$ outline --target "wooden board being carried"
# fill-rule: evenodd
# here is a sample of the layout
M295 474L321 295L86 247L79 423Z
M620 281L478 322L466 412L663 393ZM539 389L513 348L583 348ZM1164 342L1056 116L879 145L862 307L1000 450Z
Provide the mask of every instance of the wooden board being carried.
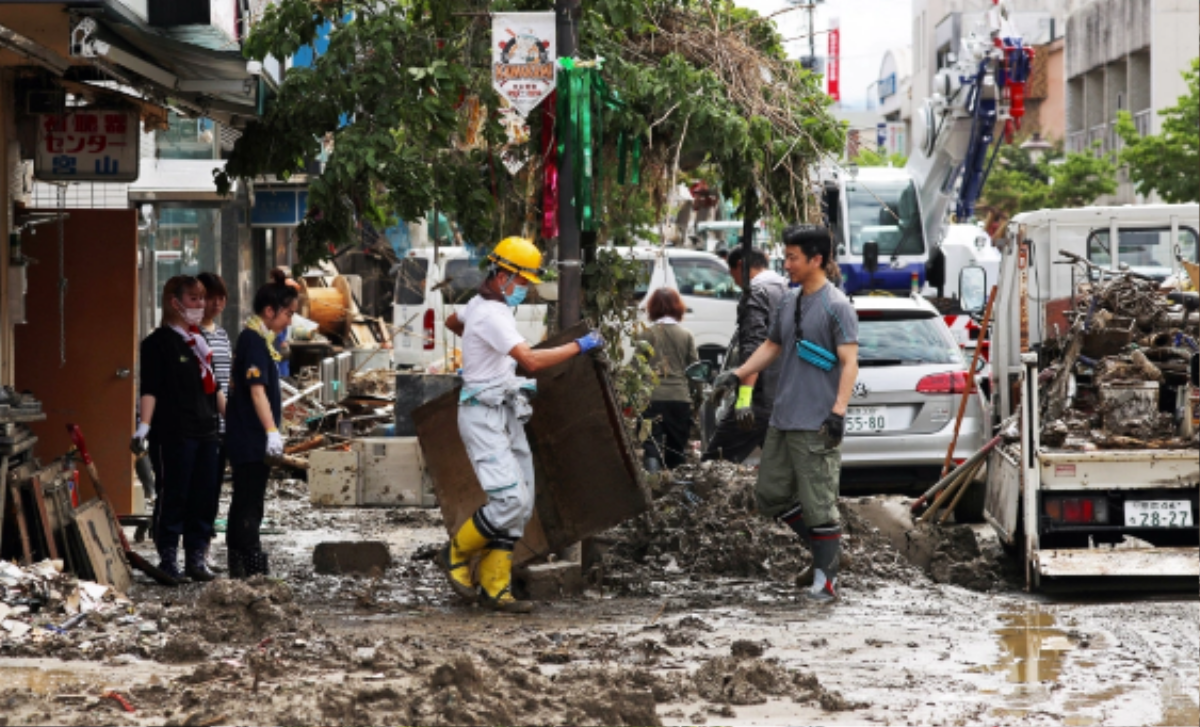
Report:
M75 520L84 544L96 582L111 586L121 593L127 592L132 580L130 569L125 559L120 540L113 526L114 518L103 501L94 499L80 506L75 513Z
M538 391L526 430L535 461L536 477L536 505L534 515L513 554L518 563L545 556L614 526L647 510L651 499L641 481L634 450L626 434L608 373L591 355L583 355L533 375L521 373L538 381ZM449 533L453 534L486 500L458 432L457 421L460 386L412 411L422 451ZM588 332L581 324L541 344L537 348L555 347L570 342Z

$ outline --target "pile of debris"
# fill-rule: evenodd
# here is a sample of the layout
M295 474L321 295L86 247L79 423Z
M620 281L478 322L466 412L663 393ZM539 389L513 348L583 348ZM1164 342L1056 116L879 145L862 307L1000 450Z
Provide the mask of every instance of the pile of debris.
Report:
M1173 293L1169 298L1160 291L1156 282L1126 271L1088 279L1077 287L1074 310L1068 312L1069 332L1054 341L1048 341L1043 353L1051 362L1041 374L1042 444L1069 450L1122 449L1173 449L1198 447L1196 389L1189 384L1189 361L1200 348L1194 335L1196 319L1194 293Z
M603 557L604 586L633 594L644 593L652 582L720 577L779 583L789 582L810 563L811 555L789 528L756 512L755 491L756 469L725 462L707 462L681 466L654 487L654 508L601 536L611 545ZM878 581L920 577L920 572L901 555L880 530L843 503L841 510L844 534L843 545L851 560L845 573L862 585Z
M45 560L24 568L0 560L0 644L6 647L27 642L37 642L66 634L88 618L89 614L116 614L129 611L131 603L123 594L108 586L78 579L63 572L64 565L62 560Z

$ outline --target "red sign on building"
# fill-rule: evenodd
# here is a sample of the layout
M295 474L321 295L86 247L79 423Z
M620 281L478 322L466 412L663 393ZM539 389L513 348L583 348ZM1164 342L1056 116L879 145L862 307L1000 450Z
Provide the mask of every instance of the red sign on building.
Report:
M828 95L835 101L840 101L840 24L838 18L830 18L830 30L828 34L828 56L826 77L828 85Z

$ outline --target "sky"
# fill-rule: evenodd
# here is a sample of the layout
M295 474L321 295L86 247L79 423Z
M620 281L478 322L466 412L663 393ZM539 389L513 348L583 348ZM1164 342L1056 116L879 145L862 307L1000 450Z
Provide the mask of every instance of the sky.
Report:
M817 6L815 24L818 32L828 30L830 17L839 17L840 23L842 106L848 109L866 109L867 86L876 80L883 56L888 49L911 44L912 18L910 0L827 0ZM806 36L808 10L796 9L774 17L780 33L785 39ZM783 0L735 0L737 5L755 10L765 16L792 6ZM785 44L791 56L807 55L808 39L804 38ZM825 56L829 37L823 33L816 38L817 55Z

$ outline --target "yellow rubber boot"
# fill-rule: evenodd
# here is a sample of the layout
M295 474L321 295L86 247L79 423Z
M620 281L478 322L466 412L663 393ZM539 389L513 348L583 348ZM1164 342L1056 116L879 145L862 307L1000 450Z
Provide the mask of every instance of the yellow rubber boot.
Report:
M472 578L471 561L474 556L484 550L489 541L478 529L473 518L466 521L451 540L438 554L437 564L446 574L454 592L461 597L473 603L478 597L478 589Z
M510 613L530 613L533 609L533 603L517 600L512 596L511 588L512 551L493 549L486 552L480 563L480 599L483 604L493 610Z

